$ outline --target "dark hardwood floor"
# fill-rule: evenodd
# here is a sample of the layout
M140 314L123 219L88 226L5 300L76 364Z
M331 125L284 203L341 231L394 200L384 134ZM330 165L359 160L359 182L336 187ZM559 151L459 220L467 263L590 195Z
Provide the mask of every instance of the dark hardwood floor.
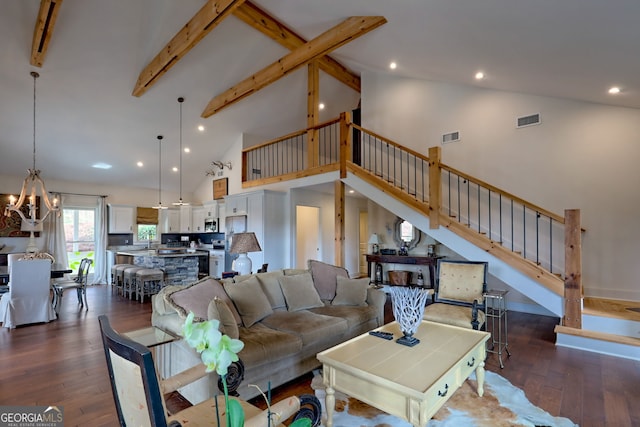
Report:
M95 286L88 289L89 311L79 311L73 293L66 293L59 319L50 323L19 327L12 331L0 327L0 405L56 405L64 407L65 426L116 426L117 420L100 337L97 316L107 313L115 330L123 332L150 325L151 303L142 304L113 295L106 286ZM553 329L557 322L556 318L509 312L509 347L513 357L506 359L504 369L499 368L497 356L489 354L486 364L487 369L497 372L525 391L530 401L554 415L568 417L581 426L640 426L640 362L571 349L555 347ZM278 401L278 396L311 392L308 376L274 391L274 400Z

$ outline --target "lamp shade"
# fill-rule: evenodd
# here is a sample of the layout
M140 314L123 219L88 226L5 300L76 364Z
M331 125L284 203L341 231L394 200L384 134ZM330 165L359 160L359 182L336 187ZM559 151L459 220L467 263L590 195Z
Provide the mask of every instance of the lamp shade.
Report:
M232 239L232 243L229 252L232 254L238 254L250 252L255 252L262 251L254 232L246 232L244 233L234 233Z
M368 243L371 244L379 244L380 242L379 238L377 234L378 233L372 233L370 237Z

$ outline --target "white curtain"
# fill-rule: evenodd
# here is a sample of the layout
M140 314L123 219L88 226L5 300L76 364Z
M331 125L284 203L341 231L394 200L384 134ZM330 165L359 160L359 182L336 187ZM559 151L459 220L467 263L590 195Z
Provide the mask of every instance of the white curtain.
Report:
M59 201L60 211L61 215L50 214L46 220L44 225L45 237L45 245L46 251L54 257L56 263L64 266L68 265L68 261L67 254L63 219L62 214L64 201L60 194L56 194L55 196Z
M107 284L107 264L106 251L108 235L107 226L107 210L106 197L102 196L97 197L96 221L95 225L96 241L96 246L94 254L95 261L93 279L92 284Z

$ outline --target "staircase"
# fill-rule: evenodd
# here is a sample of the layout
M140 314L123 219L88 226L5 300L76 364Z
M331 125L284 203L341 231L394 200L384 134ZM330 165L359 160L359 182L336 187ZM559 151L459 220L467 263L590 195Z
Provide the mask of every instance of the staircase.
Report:
M341 181L396 215L408 221L423 232L467 259L487 261L490 274L562 319L562 325L556 328L557 345L571 347L640 360L640 319L618 319L595 312L582 313L581 264L579 211L567 211L564 218L441 163L439 147L430 149L429 158L352 123L344 113L341 118L243 150L243 188L325 174ZM315 141L316 147L309 147L308 141ZM264 164L263 159L272 159L271 164Z

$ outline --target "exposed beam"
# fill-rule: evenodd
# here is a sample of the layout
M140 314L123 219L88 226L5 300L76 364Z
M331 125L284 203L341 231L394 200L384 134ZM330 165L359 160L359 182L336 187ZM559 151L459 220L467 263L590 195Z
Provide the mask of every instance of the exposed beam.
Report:
M323 56L332 51L382 25L387 22L385 18L380 16L370 17L351 17L312 40L302 45L280 59L212 99L202 113L203 118L209 117L226 107L254 93L311 61Z
M63 0L41 0L40 7L34 30L30 62L32 66L42 67L44 60L57 18L58 13Z
M245 0L209 0L170 41L143 70L139 76L132 94L139 97L143 94L165 73L197 44L203 38L235 10Z
M249 1L246 1L233 12L234 16L261 32L289 50L293 50L305 44L307 41L285 25ZM331 57L326 56L318 59L319 66L321 70L330 75L357 92L361 92L361 82L360 77Z

